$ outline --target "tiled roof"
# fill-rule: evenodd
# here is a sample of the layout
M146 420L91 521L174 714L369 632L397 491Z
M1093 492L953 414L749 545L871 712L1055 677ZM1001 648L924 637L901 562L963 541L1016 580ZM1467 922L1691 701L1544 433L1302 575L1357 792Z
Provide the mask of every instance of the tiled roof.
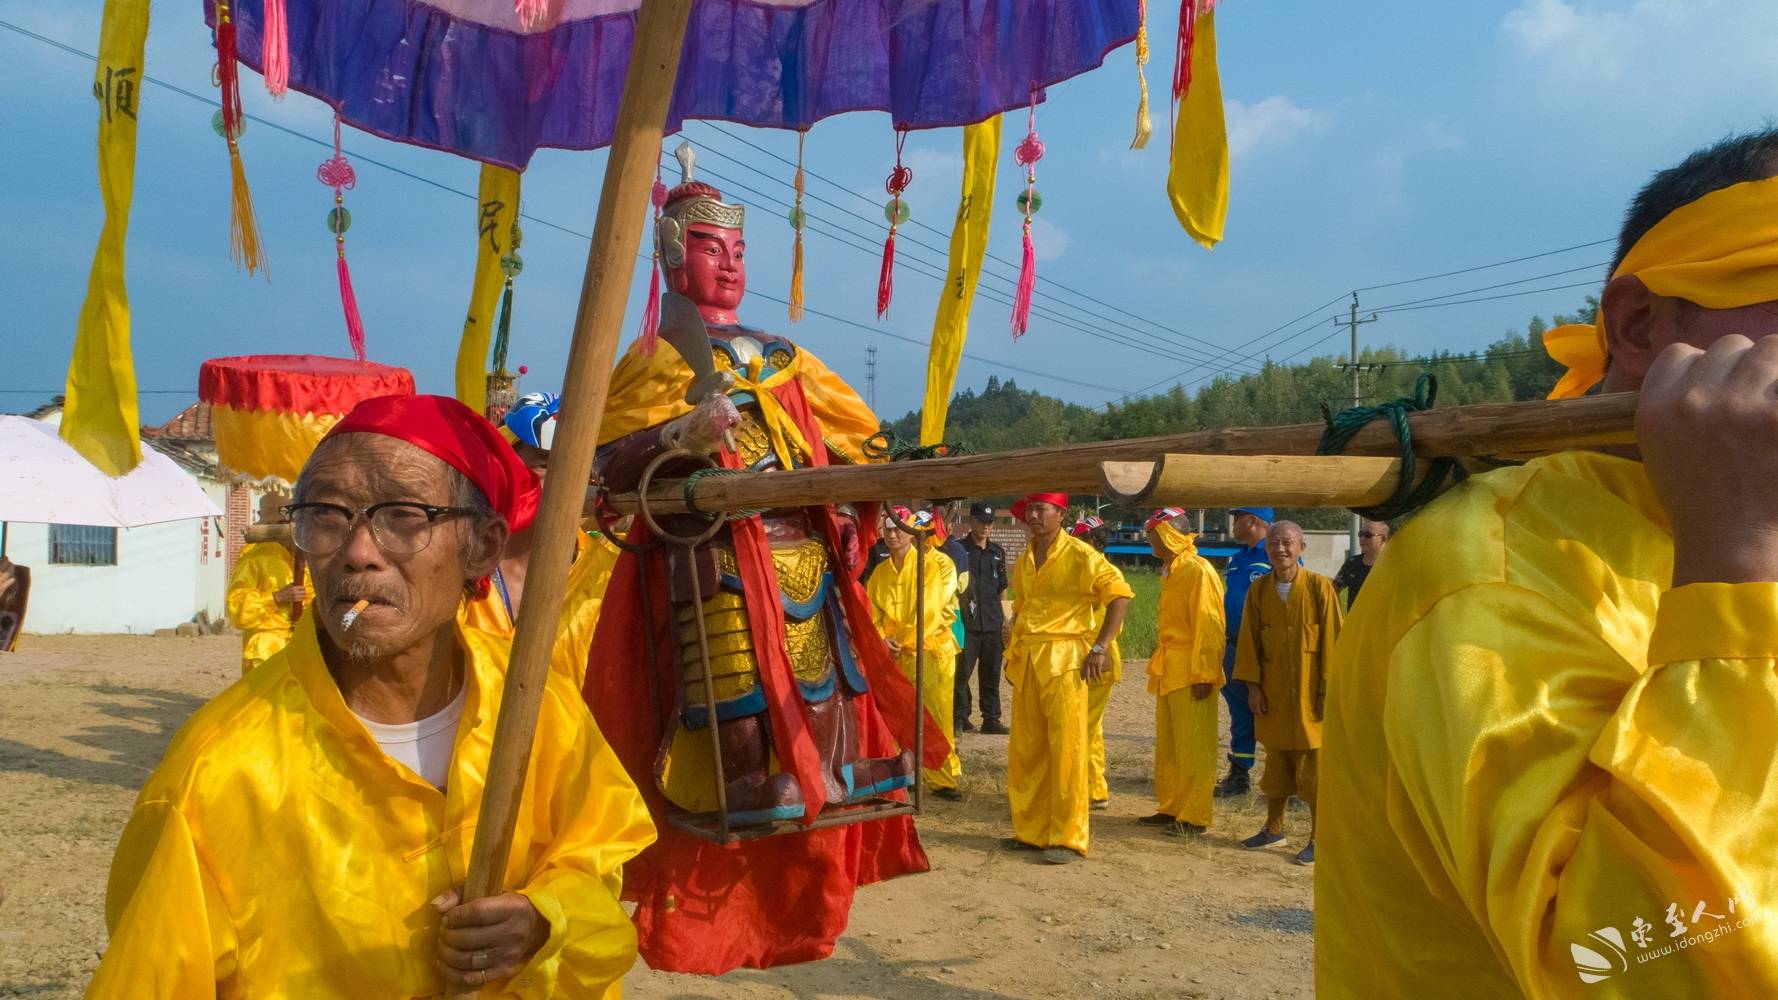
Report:
M199 402L187 407L160 427L142 427L142 436L149 438L182 441L215 441L211 419L211 409L208 403Z

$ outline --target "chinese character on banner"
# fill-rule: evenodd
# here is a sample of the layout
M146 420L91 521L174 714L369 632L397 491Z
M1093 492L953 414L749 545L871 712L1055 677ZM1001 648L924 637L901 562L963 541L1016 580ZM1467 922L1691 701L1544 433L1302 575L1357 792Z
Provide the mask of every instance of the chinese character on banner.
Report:
M209 560L210 521L207 517L200 521L200 564L207 564Z
M104 80L95 79L93 85L93 96L101 105L107 122L112 120L114 112L132 119L136 119L135 82L133 78L137 73L137 67L108 67L104 68Z
M1688 931L1688 925L1678 916L1677 903L1670 903L1665 914L1665 919L1674 929L1669 936L1675 938L1683 936Z
M1700 900L1697 904L1691 918L1693 925L1697 924L1704 915L1710 916L1717 920L1724 919L1723 915L1711 913L1706 914L1704 901Z
M1650 933L1654 926L1637 916L1633 924L1631 937L1633 942L1640 948L1648 948L1651 942Z
M481 204L480 233L487 237L491 251L499 254L501 250L497 237L497 220L499 213L505 208L505 202L497 200L491 200Z

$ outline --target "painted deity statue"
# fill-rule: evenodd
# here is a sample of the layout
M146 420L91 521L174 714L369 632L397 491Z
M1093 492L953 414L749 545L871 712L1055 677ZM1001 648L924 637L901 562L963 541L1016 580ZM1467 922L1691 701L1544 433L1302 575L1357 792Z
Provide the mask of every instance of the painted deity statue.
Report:
M627 555L615 571L589 664L586 694L595 716L655 809L662 840L630 868L625 891L637 899L643 953L652 967L711 973L822 957L844 925L853 886L927 867L906 816L713 848L665 821L668 813L696 814L718 808L709 725L718 726L722 787L732 824L809 821L908 787L913 779L914 693L876 633L858 573L876 518L819 506L772 510L732 520L710 541L693 549L671 544ZM867 461L864 444L880 423L854 391L810 353L790 340L741 323L737 313L746 289L744 210L692 177L687 147L680 150L687 179L668 194L657 228L660 265L670 293L662 312L662 346L639 340L618 362L604 419L598 469L605 490L632 491L649 463L669 448L707 456L729 469L756 472ZM710 522L699 515L660 518L663 530L682 537L700 535ZM702 617L715 704L706 696L697 622ZM942 759L949 747L927 719L925 753ZM685 476L707 463L667 462L660 476ZM805 899L805 911L787 919L777 904L780 897ZM812 875L827 883L816 901L804 889ZM639 522L631 542L649 537Z

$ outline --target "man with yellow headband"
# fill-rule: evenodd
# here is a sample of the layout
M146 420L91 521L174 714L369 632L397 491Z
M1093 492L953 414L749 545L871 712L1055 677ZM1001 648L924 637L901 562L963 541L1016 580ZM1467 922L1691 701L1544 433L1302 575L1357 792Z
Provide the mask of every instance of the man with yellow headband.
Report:
M1331 847L1317 875L1317 991L1324 998L1403 996L1456 987L1465 997L1778 996L1778 923L1763 919L1778 897L1778 585L1778 130L1722 141L1656 176L1631 204L1595 328L1551 330L1549 347L1570 369L1555 395L1640 390L1634 447L1558 454L1472 478L1428 507L1393 542L1338 648L1329 695L1320 833Z
M1212 696L1226 681L1221 667L1225 632L1222 578L1197 551L1193 535L1178 529L1173 522L1184 515L1182 508L1168 507L1155 512L1144 525L1152 551L1161 564L1157 646L1147 665L1148 691L1156 697L1154 783L1158 812L1139 820L1142 825L1162 827L1175 836L1203 835L1211 824L1213 795L1217 772L1218 702Z

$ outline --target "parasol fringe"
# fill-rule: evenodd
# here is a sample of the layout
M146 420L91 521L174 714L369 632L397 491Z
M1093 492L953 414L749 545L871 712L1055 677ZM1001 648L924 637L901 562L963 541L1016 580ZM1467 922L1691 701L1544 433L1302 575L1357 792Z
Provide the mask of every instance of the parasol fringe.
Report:
M803 165L806 131L799 131L796 171L794 179L795 198L792 216L794 239L792 269L788 305L788 320L793 323L798 322L803 318L805 302L804 286L803 215L802 204L805 188L805 174Z
M893 295L893 275L896 241L896 227L892 224L885 242L879 278L876 303L877 309L877 316L879 320L886 318Z
M546 18L549 10L549 0L514 0L514 9L521 26L527 31L535 30Z
M659 265L651 267L651 276L641 325L640 340L642 353L646 356L652 356L658 345L658 334L660 318L661 279Z
M269 94L275 98L282 98L288 90L289 57L286 0L265 0L264 13L262 60L264 83Z
M1023 231L1023 249L1021 267L1013 303L1012 329L1015 340L1027 331L1035 283L1035 256L1029 216L1027 216Z
M513 310L514 291L512 279L508 279L505 284L498 316L492 354L493 367L496 372L505 372L508 359L510 342L510 329Z
M1146 79L1145 67L1151 57L1147 29L1147 0L1139 0L1139 23L1135 54L1139 91L1139 102L1134 136L1130 148L1144 150L1152 134L1152 121L1150 111L1149 91Z
M362 362L366 360L365 332L353 288L348 264L342 244L337 255L337 272L340 295L350 346L356 360Z

